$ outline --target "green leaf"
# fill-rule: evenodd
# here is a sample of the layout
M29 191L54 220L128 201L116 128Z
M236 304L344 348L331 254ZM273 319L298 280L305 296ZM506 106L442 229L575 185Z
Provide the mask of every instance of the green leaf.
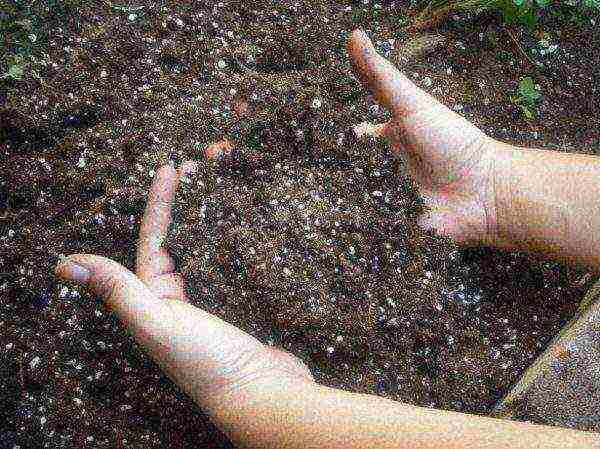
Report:
M24 73L24 67L20 65L11 65L9 68L8 72L8 76L16 80L21 80Z
M537 17L534 11L533 10L529 10L526 14L522 15L520 19L523 24L527 26L530 31L534 31L535 30L535 26L538 22Z
M542 97L542 94L537 91L534 86L533 80L529 77L525 77L519 84L518 93L518 103L525 103L530 106L534 106L536 101Z
M245 142L246 147L252 149L258 149L262 147L262 145L260 141L260 129L253 129L247 136Z
M585 16L579 11L573 11L570 21L571 22L583 27L585 24Z
M532 78L530 77L524 77L520 83L520 88L523 90L529 90L534 89L534 83Z
M531 119L533 117L533 113L530 110L530 109L525 106L521 106L522 111L523 111L527 118Z
M503 21L508 24L513 24L517 18L518 8L511 0L505 0L498 5L502 12L503 17Z
M503 10L503 19L505 23L512 24L516 19L516 15L514 11L506 9L507 10Z

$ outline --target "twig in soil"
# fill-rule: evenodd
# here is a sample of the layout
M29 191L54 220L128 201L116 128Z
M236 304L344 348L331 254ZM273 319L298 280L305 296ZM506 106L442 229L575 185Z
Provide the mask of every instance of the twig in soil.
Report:
M513 34L508 27L504 26L504 28L507 32L516 45L523 56L525 56L533 66L537 67L540 65L534 61L529 57L516 39Z
M445 44L448 40L445 36L437 34L424 34L424 35L412 38L392 53L391 60L397 67L401 69L409 64L413 59L425 54L431 53L440 46Z
M109 0L104 0L104 3L111 8L118 11L125 12L132 12L141 10L145 8L147 6L139 6L135 7L131 6L116 5L114 4Z
M427 30L436 26L453 11L455 10L455 7L451 6L449 7L443 8L435 13L434 13L433 17L427 20L418 19L412 24L408 26L403 29L404 32L419 31ZM426 13L424 13L420 16L422 16Z
M25 398L26 394L25 382L24 378L23 369L23 359L22 355L18 358L19 364L19 372L21 389L22 397Z
M464 1L432 0L425 10L419 14L416 20L410 25L402 30L405 31L419 31L437 26L443 20L447 18L452 12L459 11L477 11L473 18L475 18L496 4L498 0L468 0ZM434 4L442 5L445 3L451 3L445 6L434 9Z

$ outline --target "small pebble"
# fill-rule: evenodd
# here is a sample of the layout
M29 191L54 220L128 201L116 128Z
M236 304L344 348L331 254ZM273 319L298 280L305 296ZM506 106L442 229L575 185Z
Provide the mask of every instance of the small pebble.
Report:
M35 356L30 362L30 364L29 364L31 369L35 369L35 367L39 364L41 360L40 357Z

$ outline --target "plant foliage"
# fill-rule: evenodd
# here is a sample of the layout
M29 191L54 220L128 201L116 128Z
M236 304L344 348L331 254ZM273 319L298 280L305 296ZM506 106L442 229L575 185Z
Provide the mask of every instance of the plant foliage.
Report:
M534 83L531 77L524 77L521 81L515 95L511 96L511 101L518 106L529 120L533 117L533 109L538 101L541 99L542 95L535 87Z

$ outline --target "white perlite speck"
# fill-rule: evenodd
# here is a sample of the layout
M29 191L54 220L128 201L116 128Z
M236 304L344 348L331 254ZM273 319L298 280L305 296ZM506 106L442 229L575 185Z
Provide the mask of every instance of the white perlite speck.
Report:
M40 357L35 356L31 361L29 365L30 365L31 369L34 369L40 362L41 361Z

